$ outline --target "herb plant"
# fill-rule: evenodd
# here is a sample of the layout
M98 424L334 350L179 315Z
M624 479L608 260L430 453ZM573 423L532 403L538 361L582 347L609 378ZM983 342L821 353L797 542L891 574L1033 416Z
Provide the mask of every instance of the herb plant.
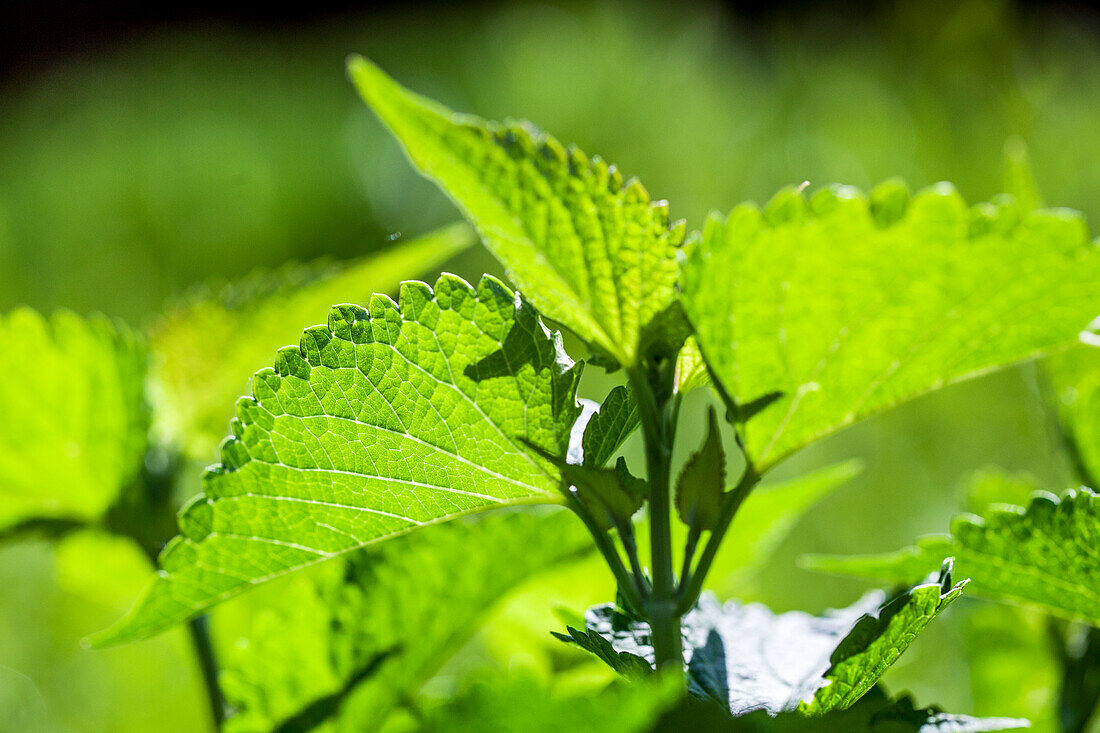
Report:
M732 730L1002 730L1026 726L1020 719L956 717L886 694L879 679L920 633L964 591L1034 603L1064 617L1100 624L1100 558L1089 549L1100 524L1096 496L1086 490L953 526L952 534L892 557L813 563L910 584L889 596L878 591L819 617L718 600L703 590L725 542L759 563L769 542L768 524L785 522L853 470L845 465L761 492L757 488L775 465L819 439L933 389L1019 361L1072 348L1100 312L1100 255L1076 212L1036 208L1027 194L970 206L946 183L912 195L900 181L884 182L867 195L847 186L784 189L762 208L744 203L693 232L619 169L519 122L493 123L454 113L403 88L367 60L355 57L348 70L364 100L401 143L412 164L450 196L506 271L510 285L486 274L475 286L453 275L401 284L397 299L372 294L363 306L339 305L254 376L213 466L178 516L179 534L160 551L158 573L129 616L93 639L102 646L141 639L188 621L244 590L323 562L312 577L263 602L276 611L250 650L231 652L207 678L219 723L230 698L234 730L304 730L323 724L381 727L403 708L421 729L576 727L640 730L659 714L668 725L708 724ZM289 284L253 283L236 303L199 301L165 320L152 338L154 396L144 397L144 349L127 331L63 316L50 327L29 312L8 316L5 372L25 385L2 395L21 415L29 393L52 393L60 403L36 432L14 429L5 482L28 496L8 525L21 531L101 524L155 553L163 539L164 500L142 513L127 510L118 492L132 483L143 502L172 462L144 460L150 420L155 444L189 456L206 451L220 401L276 330L335 291L352 291L389 273L375 261L345 272L291 276ZM495 683L433 710L418 712L407 702L465 638L482 610L535 573L582 556L593 544L617 582L617 598L568 623L555 636L594 655L628 679L600 707L552 699L522 679ZM708 387L715 396L702 443L681 467L672 460L685 393ZM116 455L86 456L87 465L48 460L92 424L117 434ZM70 471L73 497L39 507L31 489L43 470ZM587 365L622 376L600 405L577 397ZM451 230L406 251L404 262L447 256L464 230ZM630 466L619 450L636 430L644 443L645 466ZM541 508L460 520L488 510L530 505L563 505L572 515ZM194 368L178 356L194 350L212 356ZM573 355L553 323L577 338ZM77 393L98 395L102 405L72 400ZM57 385L58 372L90 384ZM1054 549L1079 544L1068 561ZM210 640L196 628L198 650Z

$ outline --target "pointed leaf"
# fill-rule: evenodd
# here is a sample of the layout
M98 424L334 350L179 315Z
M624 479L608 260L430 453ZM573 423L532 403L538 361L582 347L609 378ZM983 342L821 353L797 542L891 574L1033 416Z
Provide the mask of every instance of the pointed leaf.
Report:
M796 192L781 193L763 212L750 205L739 206L726 218L711 219L684 267L683 299L699 345L723 391L738 405L746 405L773 393L781 396L740 427L748 454L764 470L806 444L917 395L1012 362L1068 346L1100 311L1100 250L1091 243L1080 214L1063 210L1035 211L1022 218L1012 205L968 207L951 187L941 184L876 214L874 201L844 186L817 192L808 203Z
M800 612L776 614L761 604L742 605L731 600L723 606L706 594L682 622L690 691L719 702L735 716L763 709L773 715L790 710L815 715L850 707L871 688L930 621L958 596L964 583L951 586L949 570L927 583L921 584L883 604L884 594L872 592L850 607L815 616ZM587 629L604 637L615 651L636 655L653 664L654 656L649 625L620 613L613 605L592 607L586 614Z
M314 322L335 302L365 302L375 292L394 293L401 278L433 270L448 259L477 241L471 227L461 223L400 243L351 263L284 267L275 272L259 273L211 292L193 296L162 318L154 327L151 346L157 397L156 430L163 439L181 446L189 455L208 462L233 415L232 402L248 388L248 375L270 363L271 353L298 338L303 328Z
M30 309L17 309L0 317L0 374L0 527L48 519L78 522L98 519L140 469L147 445L148 413L145 399L146 353L143 344L128 330L101 317L85 319L64 310L48 320Z
M404 283L399 305L381 295L371 299L369 311L355 306L335 306L326 325L307 329L298 348L281 349L273 369L260 370L253 380L253 398L240 399L232 435L222 445L222 462L204 475L204 490L180 514L181 534L161 554L161 572L131 615L100 637L100 643L116 643L159 632L250 586L396 534L494 506L558 500L558 470L535 456L526 444L563 456L578 412L575 393L580 371L561 350L560 338L547 330L532 307L496 280L486 276L475 289L455 276L443 275L434 290L422 283Z
M566 488L573 487L579 500L584 503L601 528L610 529L629 522L631 517L642 507L647 494L645 482L630 474L624 459L620 457L614 468L599 468L556 461Z
M804 565L812 569L891 581L915 577L934 562L935 555L954 554L956 575L972 579L971 593L989 598L1014 600L1039 605L1049 612L1071 618L1079 617L1100 625L1100 561L1095 552L1096 539L1100 536L1100 497L1087 488L1066 491L1060 498L1045 492L1035 494L1027 508L1005 505L991 507L984 517L961 515L952 520L951 535L923 538L914 546L886 555L805 558Z
M705 362L694 336L690 336L685 342L677 358L675 385L676 392L683 394L700 387L710 384L710 378Z
M414 166L443 189L477 228L490 251L504 264L510 278L548 318L563 324L595 348L627 367L638 360L644 327L674 301L678 269L674 253L684 237L683 225L671 225L666 202L653 202L643 186L632 178L625 183L617 169L572 147L568 148L525 123L496 124L453 112L405 89L365 58L352 57L348 70L362 97L402 145Z
M725 454L723 450L715 411L713 407L708 411L708 429L703 445L684 466L677 482L675 492L675 505L681 519L687 525L699 531L712 529L719 519L724 495L725 473Z
M593 546L581 523L566 511L547 512L493 512L471 521L454 522L404 536L357 553L315 572L303 574L219 609L215 619L220 638L219 655L224 669L222 677L231 706L238 711L225 727L232 733L293 728L293 724L332 718L357 730L381 729L390 713L417 693L420 687L477 632L494 607L510 592L539 573L583 556Z
M603 466L615 453L623 443L638 427L640 419L636 403L627 386L619 385L612 389L584 428L582 441L584 465Z
M804 713L817 714L849 708L872 688L886 671L930 622L961 594L967 580L953 584L950 560L943 565L938 576L899 595L881 608L876 616L868 615L861 619L831 655L831 666L824 676L828 683L814 694L812 701L799 706Z

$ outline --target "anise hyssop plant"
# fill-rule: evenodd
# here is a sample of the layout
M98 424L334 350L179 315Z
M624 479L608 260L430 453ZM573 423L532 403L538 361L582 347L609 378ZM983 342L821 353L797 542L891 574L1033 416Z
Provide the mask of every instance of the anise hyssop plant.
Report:
M1100 311L1100 253L1076 212L1033 209L1008 195L971 207L946 183L911 195L902 183L886 182L866 195L847 186L783 190L762 208L746 203L692 231L639 183L606 162L520 123L493 123L452 112L399 86L369 61L352 58L350 76L368 105L399 141L412 164L451 198L506 270L509 284L487 275L474 285L446 273L433 284L404 282L396 300L376 294L363 306L339 305L252 379L251 396L241 398L218 464L203 475L203 489L179 513L179 535L164 547L155 579L127 618L94 639L99 645L133 641L188 620L247 588L391 538L488 509L533 504L564 504L583 525L617 581L618 597L560 633L641 686L658 684L719 705L735 730L995 730L1020 727L1024 721L951 716L885 695L878 680L921 631L963 592L967 580L953 577L951 558L959 554L982 588L1003 579L979 574L974 545L1009 562L1028 549L998 540L1005 519L982 530L959 525L956 539L921 545L917 584L891 597L873 592L847 608L813 616L718 600L702 591L729 529L770 469L809 444L925 392L1018 361L1073 346ZM1096 592L1097 560L1085 557L1068 584L1055 567L1038 570L1014 596L1046 604L1037 586L1060 583L1059 608L1100 623ZM684 394L704 387L715 392L702 444L681 468L672 461ZM599 405L577 397L585 368L599 368L623 377ZM522 515L530 533L563 531L558 514ZM644 444L645 466L628 465L619 448L637 430ZM1094 532L1098 526L1081 493L1062 504ZM369 583L386 588L385 565L403 554L379 550ZM567 353L557 325L575 335L584 353ZM1036 504L1016 522L1056 510ZM396 643L368 661L401 653ZM450 552L478 549L457 540ZM500 552L524 552L500 539ZM562 539L562 557L578 550Z

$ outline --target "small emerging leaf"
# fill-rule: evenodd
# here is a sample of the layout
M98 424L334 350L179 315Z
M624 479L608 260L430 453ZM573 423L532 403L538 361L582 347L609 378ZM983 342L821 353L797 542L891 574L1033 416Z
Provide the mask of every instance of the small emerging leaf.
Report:
M643 505L647 495L646 482L631 475L624 460L621 456L613 468L599 468L556 461L564 482L563 490L575 489L577 497L588 509L601 529L610 529L628 524L631 518Z
M619 385L610 391L608 395L584 428L582 441L584 466L604 466L623 443L639 427L640 419L636 403L627 386Z
M641 355L643 335L651 322L674 302L678 268L675 254L684 237L684 225L670 223L667 202L653 202L644 187L634 179L624 180L619 170L598 158L590 158L575 147L566 147L526 123L497 124L453 112L400 86L371 62L357 55L348 62L349 74L367 104L398 139L413 164L447 193L479 231L486 245L506 267L509 277L548 318L567 327L595 348L625 367L636 363Z
M677 359L675 383L676 392L683 394L697 388L703 387L711 383L704 358L693 335L684 342Z
M99 643L116 643L153 634L253 585L394 535L495 506L558 501L559 472L527 447L533 445L549 454L564 455L579 408L574 394L581 371L562 351L559 336L548 331L533 308L495 279L485 276L476 289L455 276L443 275L433 289L416 281L402 284L400 303L374 295L367 310L352 305L332 308L328 324L306 330L299 348L280 349L274 368L259 371L253 380L253 397L240 399L232 436L222 444L222 462L204 475L204 490L180 514L181 533L162 552L160 573L131 615L100 637Z
M711 530L719 520L724 493L725 475L725 458L715 411L713 407L708 411L708 430L703 445L684 466L677 482L675 494L675 504L681 520L695 531Z

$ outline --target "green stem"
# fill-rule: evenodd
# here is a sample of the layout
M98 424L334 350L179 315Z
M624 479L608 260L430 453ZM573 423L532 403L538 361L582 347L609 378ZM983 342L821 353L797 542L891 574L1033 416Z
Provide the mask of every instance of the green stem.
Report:
M674 428L671 411L666 417L644 372L636 368L627 371L631 388L639 407L647 462L652 563L652 593L646 609L651 630L658 671L676 671L683 676L683 656L680 624L682 615L677 610L675 580L673 566L670 515L670 466Z
M682 578L680 590L678 594L679 601L676 611L682 615L692 608L698 599L707 575L727 530L744 500L760 480L760 476L752 464L748 464L737 486L725 497L719 521L712 532L698 563L690 578Z
M599 527L595 520L580 501L574 497L567 495L567 503L569 507L582 521L593 538L597 548L603 556L616 579L620 590L637 609L643 608L643 599L639 593L640 586L636 584L636 580L626 568L618 551L608 532Z
M204 614L188 621L188 631L199 662L211 714L214 724L214 729L219 732L222 728L226 717L226 704L218 680L218 668L208 629L207 618Z
M630 562L637 591L640 597L647 600L649 596L649 591L644 574L642 570L632 523L629 520L618 526L619 535Z
M682 568L680 577L681 586L686 583L691 573L691 565L696 552L698 541L701 536L701 531L695 527L691 527L685 546Z

